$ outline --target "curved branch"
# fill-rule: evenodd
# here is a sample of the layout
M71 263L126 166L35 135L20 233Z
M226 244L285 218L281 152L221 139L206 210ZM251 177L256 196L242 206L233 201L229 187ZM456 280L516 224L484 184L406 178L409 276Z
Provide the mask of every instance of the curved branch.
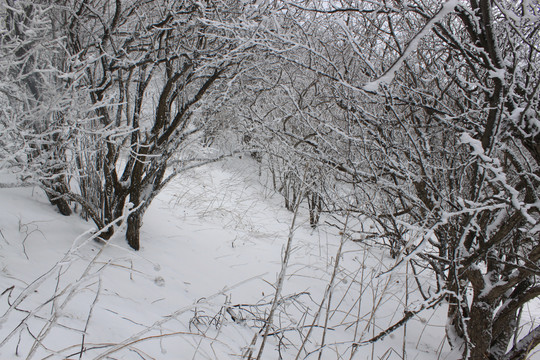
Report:
M540 344L540 324L526 336L519 341L501 360L517 360L524 359L536 346Z

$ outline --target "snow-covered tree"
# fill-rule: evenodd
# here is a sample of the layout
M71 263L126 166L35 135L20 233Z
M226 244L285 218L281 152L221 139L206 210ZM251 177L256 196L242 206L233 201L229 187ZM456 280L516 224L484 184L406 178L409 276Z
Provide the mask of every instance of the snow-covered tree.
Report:
M80 204L86 217L90 217L102 231L101 238L108 239L114 231L114 226L107 226L121 217L128 201L136 210L127 219L127 239L132 248L139 249L139 231L143 214L153 199L172 178L186 169L219 159L225 155L207 147L216 130L227 128L232 121L221 114L232 94L235 78L250 57L250 45L236 39L222 23L247 20L244 4L234 1L141 1L137 0L97 1L66 0L49 4L26 2L5 2L2 17L7 21L2 36L4 58L1 70L6 76L2 84L2 102L11 105L3 108L2 129L6 136L2 149L10 166L24 158L26 173L38 178L51 200L60 205L66 214L70 212L69 201Z
M199 144L205 128L212 128L222 105L227 101L232 75L239 70L244 53L241 43L228 40L222 29L213 26L208 22L215 18L225 21L235 18L241 11L237 2L160 1L151 3L136 1L67 1L53 5L55 29L67 54L63 54L70 77L70 86L87 97L87 112L77 125L77 135L71 154L71 174L74 180L69 187L46 189L58 198L77 202L101 230L120 218L128 201L137 209L127 218L127 238L131 247L139 249L139 230L144 212L161 189L176 175L185 169L218 159L222 154L213 153ZM111 226L100 235L105 240L112 235L115 227Z
M471 1L420 1L328 2L302 1L285 3L278 13L284 20L272 22L259 33L258 45L287 63L330 81L317 96L333 103L326 106L325 115L307 116L322 108L313 103L306 107L301 97L290 98L288 114L298 115L296 125L309 128L297 132L295 141L284 144L300 158L309 158L335 173L336 191L331 199L341 209L371 218L378 230L368 235L390 243L398 267L407 262L432 271L435 287L423 290L426 301L415 310L408 310L399 325L425 307L448 301L447 337L451 346L465 358L476 359L496 358L523 359L540 341L540 328L520 329L520 309L540 294L538 283L540 260L539 228L540 211L538 199L540 167L539 77L538 22L540 8L536 1ZM283 128L282 137L292 136L290 129ZM286 112L272 119L286 118Z
M56 205L61 213L65 215L72 214L67 200L56 193L67 190L67 168L70 140L73 134L70 130L73 124L72 111L76 97L66 81L63 67L65 56L61 41L55 33L52 16L52 9L49 5L31 1L16 1L6 0L0 6L0 16L2 20L0 27L0 102L2 109L0 113L0 129L2 136L0 143L1 167L10 167L18 175L16 181L8 186L15 186L24 183L32 183L43 187L52 204Z

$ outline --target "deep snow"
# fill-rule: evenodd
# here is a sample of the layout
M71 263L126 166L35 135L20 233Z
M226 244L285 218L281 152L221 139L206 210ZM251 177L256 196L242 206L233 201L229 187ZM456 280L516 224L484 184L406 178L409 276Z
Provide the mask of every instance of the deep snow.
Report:
M269 310L293 213L284 209L280 196L263 185L255 161L236 158L189 171L176 179L155 199L144 218L140 252L131 251L120 235L104 245L89 239L93 225L77 216L63 217L50 206L40 189L0 189L0 292L0 343L0 358L96 359L240 359L256 338L252 353L257 354L261 341L260 331ZM299 358L318 359L326 314L329 309L323 359L383 359L401 359L405 348L407 359L453 359L444 341L444 308L422 312L403 327L375 344L362 345L353 350L352 343L366 341L403 317L406 285L404 273L381 274L394 264L385 249L364 246L361 242L345 241L341 261L332 290L331 305L323 304L317 323L313 320L332 274L335 256L342 238L337 228L323 224L316 230L310 229L306 209L301 209L294 234L292 255L281 297L262 359L294 358L310 328L311 334ZM419 303L412 293L408 299L408 309L414 309ZM414 287L414 280L408 279L409 290Z

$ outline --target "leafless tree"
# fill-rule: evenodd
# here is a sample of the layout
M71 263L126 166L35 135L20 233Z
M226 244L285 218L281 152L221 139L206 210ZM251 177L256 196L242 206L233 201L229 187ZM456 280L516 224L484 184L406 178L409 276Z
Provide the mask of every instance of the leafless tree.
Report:
M538 16L540 9L536 1L449 1L443 2L397 1L354 3L303 1L282 3L283 27L268 26L260 34L257 44L285 62L325 79L322 93L317 95L333 103L325 107L324 116L298 117L295 126L309 126L309 131L292 132L284 128L281 137L297 137L287 147L301 158L309 158L332 171L340 192L347 191L356 201L342 203L341 209L371 218L379 230L374 236L389 243L399 266L405 262L431 269L437 290L424 293L432 305L444 299L449 303L447 337L451 346L470 359L502 358L513 359L524 358L540 341L540 330L536 328L518 336L519 309L539 295L538 281L540 256L538 191L540 170L539 82ZM303 115L322 109L312 104L304 110L300 97L289 101ZM416 312L410 311L397 325L402 324ZM339 195L332 198L339 210Z
M54 193L63 192L67 189L67 139L71 137L69 129L68 107L72 105L73 93L62 79L62 44L54 34L50 7L39 2L27 2L6 0L1 6L3 23L0 27L0 48L1 54L0 73L2 77L0 84L0 100L2 104L2 112L0 116L0 124L3 138L1 142L3 166L9 166L19 174L17 183L26 182L30 179L48 189L53 189L45 192L51 202L64 215L71 215L71 209L66 199L58 196Z
M216 121L223 121L223 117L217 116L228 99L234 76L241 68L242 61L249 57L249 48L212 23L216 19L225 22L238 18L242 11L242 5L234 1L153 1L73 1L56 2L47 8L48 22L39 24L58 45L59 49L51 49L46 55L60 59L49 68L63 75L62 85L76 92L79 103L69 105L69 109L80 108L80 114L73 124L67 124L58 116L48 123L64 135L71 128L68 154L69 174L73 180L68 187L65 181L43 182L48 194L67 206L68 201L80 203L86 216L91 218L100 229L120 218L127 200L137 209L127 219L127 238L131 248L140 249L139 233L143 214L159 191L175 176L186 169L220 159L223 155L205 148L201 136L208 130L216 127ZM19 65L30 92L36 87L34 79L39 75L26 71L39 47L34 41L26 41L20 46L12 40L21 52ZM36 105L44 106L56 93L34 95ZM14 16L9 6L6 15L9 20L33 9L32 5L26 5ZM62 146L56 148L55 157L66 156ZM114 226L100 236L107 240L114 231ZM24 25L12 20L14 31ZM58 134L52 139L60 144L63 140ZM44 154L54 156L47 150Z

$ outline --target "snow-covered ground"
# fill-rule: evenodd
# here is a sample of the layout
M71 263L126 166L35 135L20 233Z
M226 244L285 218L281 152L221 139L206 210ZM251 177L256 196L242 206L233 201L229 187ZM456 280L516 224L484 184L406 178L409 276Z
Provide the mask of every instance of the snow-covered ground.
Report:
M258 355L272 302L293 215L283 207L281 197L261 184L256 164L246 158L234 159L193 170L180 176L155 199L144 218L140 252L131 251L121 236L114 237L106 246L89 239L93 225L77 216L64 217L55 212L40 189L0 189L0 317L0 359L22 358L55 359L239 359L251 352L254 359ZM385 250L350 241L339 234L340 229L324 224L315 230L310 228L306 209L301 209L294 229L293 248L284 284L261 359L403 359L439 359L453 358L444 341L445 306L421 313L399 329L374 344L364 343L403 317L405 308L412 310L420 306L420 300L410 291L417 285L405 276L406 266L385 274L394 263ZM339 265L332 280L336 256L343 238L344 242Z

